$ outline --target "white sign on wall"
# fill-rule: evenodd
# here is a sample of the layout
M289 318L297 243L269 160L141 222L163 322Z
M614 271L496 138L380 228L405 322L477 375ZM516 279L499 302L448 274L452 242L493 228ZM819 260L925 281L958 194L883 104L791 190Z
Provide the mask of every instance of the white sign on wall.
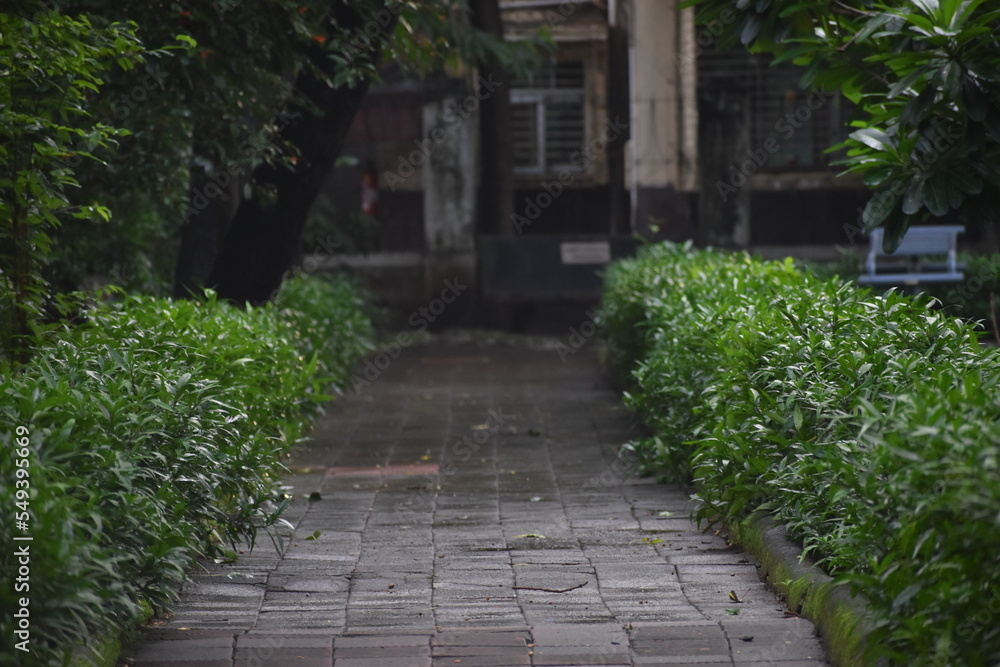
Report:
M560 244L561 260L563 264L608 264L611 260L610 242L603 241L601 242L565 242Z

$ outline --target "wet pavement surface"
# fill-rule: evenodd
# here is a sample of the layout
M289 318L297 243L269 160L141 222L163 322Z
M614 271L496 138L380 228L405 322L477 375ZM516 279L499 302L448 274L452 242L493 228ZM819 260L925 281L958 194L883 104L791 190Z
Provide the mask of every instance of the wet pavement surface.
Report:
M127 663L145 667L393 667L542 665L827 665L812 623L793 615L760 581L752 558L690 522L691 502L682 488L624 476L617 450L639 432L602 372L594 348L575 351L556 340L543 345L438 341L405 349L395 360L376 356L360 383L327 410L310 443L296 451L287 483L295 499L285 516L283 552L279 555L266 535L234 564L207 564L194 573L170 619L146 631Z

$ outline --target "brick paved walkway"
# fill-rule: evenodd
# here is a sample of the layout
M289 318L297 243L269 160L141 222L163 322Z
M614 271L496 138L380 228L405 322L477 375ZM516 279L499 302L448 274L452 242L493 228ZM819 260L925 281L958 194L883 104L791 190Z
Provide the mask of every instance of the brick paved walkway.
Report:
M407 349L370 384L333 405L310 445L297 452L289 482L296 499L286 517L296 528L280 558L267 538L236 564L211 566L194 576L169 623L147 632L131 663L145 667L331 667L558 665L824 665L823 653L810 621L786 616L784 606L759 582L753 562L718 537L700 532L688 519L690 504L682 489L638 480L623 482L615 453L633 435L631 419L603 378L594 352L586 348L562 361L555 351L503 345L437 343Z

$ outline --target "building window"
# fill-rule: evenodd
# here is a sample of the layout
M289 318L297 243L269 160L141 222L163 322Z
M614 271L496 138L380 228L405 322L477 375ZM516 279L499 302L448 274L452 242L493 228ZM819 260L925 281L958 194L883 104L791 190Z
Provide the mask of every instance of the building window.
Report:
M767 145L778 147L769 157L763 169L773 171L817 170L828 168L833 157L825 153L827 148L845 139L849 131L846 126L851 106L838 94L804 90L798 85L805 69L788 63L772 67L767 57L748 54L743 50L723 51L706 50L698 59L699 99L709 100L723 91L741 96L745 104L751 149Z
M585 67L582 61L556 62L543 70L535 78L513 82L511 90L513 146L515 173L527 175L544 175L567 170L581 171L583 167L582 161L573 159L586 144L585 83Z

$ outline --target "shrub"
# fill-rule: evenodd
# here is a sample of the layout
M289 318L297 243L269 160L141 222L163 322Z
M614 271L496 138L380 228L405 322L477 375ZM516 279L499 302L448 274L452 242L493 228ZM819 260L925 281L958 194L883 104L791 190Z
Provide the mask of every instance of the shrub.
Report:
M47 664L92 635L127 626L136 619L142 599L162 608L174 599L193 560L199 556L232 556L230 549L277 521L282 509L272 489L283 459L327 398L324 385L345 382L353 362L367 350L371 336L355 292L343 281L323 282L313 279L289 281L275 306L243 310L210 297L203 303L136 297L88 310L85 323L66 329L2 388L0 411L5 426L0 433L9 454L0 461L0 500L8 518L20 499L29 515L27 529L3 522L5 545L16 535L30 535L30 592L15 592L13 548L5 549L0 598L0 632L10 638L19 596L30 597L30 648L39 664ZM16 497L14 444L28 443L28 496ZM6 641L0 651L0 662L14 664L23 655ZM28 441L14 442L20 426L28 430Z
M745 256L666 245L647 248L637 258L614 265L608 273L605 328L616 354L635 359L627 401L655 430L653 439L632 444L646 471L691 481L701 502L700 518L738 520L754 509L769 509L828 571L866 592L877 624L870 651L900 664L994 664L999 658L1000 569L983 564L995 563L1000 544L1000 351L981 349L973 326L935 310L927 297L911 298L892 291L880 296L834 280L822 281L795 269L790 262L763 262Z
M964 280L959 283L932 283L921 285L920 289L940 302L939 307L947 313L977 324L982 331L987 331L994 340L997 335L994 319L997 315L997 298L1000 294L1000 254L978 255L963 253L959 255L959 262L964 265ZM827 263L805 262L804 270L823 278L857 279L863 271L863 259L851 251L841 249L841 257L836 261Z
M102 75L116 64L127 70L142 61L145 51L135 34L136 24L115 24L105 27L93 26L86 16L70 17L38 7L31 17L0 11L0 159L0 326L0 359L24 362L41 323L45 301L50 292L41 270L51 257L52 233L65 220L109 220L109 210L96 204L71 205L69 191L79 186L74 168L86 160L96 160L95 153L126 133L96 122L85 109L87 100L103 86Z
M930 286L928 291L941 301L943 308L951 314L980 324L986 330L995 331L994 316L998 317L995 299L1000 295L1000 255L965 255L960 258L965 265L964 273L965 278L961 283L936 285Z

